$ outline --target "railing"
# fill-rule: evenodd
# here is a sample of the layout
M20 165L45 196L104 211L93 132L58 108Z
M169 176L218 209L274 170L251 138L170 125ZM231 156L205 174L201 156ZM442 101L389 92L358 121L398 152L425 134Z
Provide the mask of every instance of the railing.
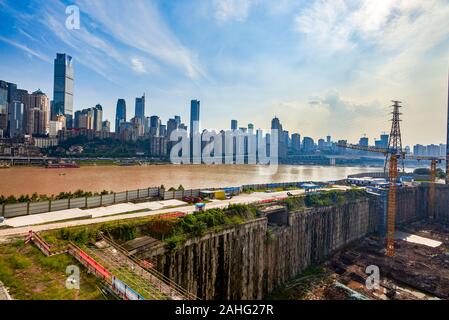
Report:
M32 242L42 251L45 256L49 257L58 254L67 253L71 255L91 273L108 285L120 298L127 300L145 300L142 296L136 292L126 283L115 276L107 269L84 251L73 243L69 243L66 250L57 251L53 251L50 245L38 234L31 230L30 230L26 240L26 243Z
M112 275L107 269L97 262L81 249L71 242L68 247L68 253L70 254L83 265L92 273L103 280L109 283L112 283Z
M26 239L25 243L29 243L31 241L48 257L60 254L65 253L68 251L66 250L60 250L56 251L52 248L50 244L49 244L38 234L30 230Z
M0 205L0 216L7 218L64 210L76 208L84 209L97 207L153 197L158 197L165 200L174 199L181 199L186 196L200 196L201 189L178 190L170 191L159 188L146 188L126 191L104 195L56 200L8 204ZM254 184L243 185L239 187L225 188L203 188L209 190L224 190L235 195L247 190L257 190L271 188L299 187L303 182L288 182L284 183Z
M138 265L153 276L169 286L176 292L188 300L199 300L199 298L170 279L163 274L158 271L154 268L149 266L148 263L142 263L142 261L135 258L129 255L128 251L108 237L101 233L100 234L101 238L109 244L119 251L129 259Z

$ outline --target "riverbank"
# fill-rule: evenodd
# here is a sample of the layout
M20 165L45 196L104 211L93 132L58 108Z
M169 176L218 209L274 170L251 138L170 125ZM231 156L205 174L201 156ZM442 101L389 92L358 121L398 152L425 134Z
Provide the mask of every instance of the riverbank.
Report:
M1 171L0 188L0 195L8 196L10 195L19 196L23 194L58 194L62 192L74 192L79 189L92 192L100 192L104 190L118 192L164 185L167 189L181 185L186 189L192 189L212 187L235 186L247 184L253 184L295 181L328 181L344 179L350 174L369 172L382 171L384 168L364 167L353 167L290 165L280 165L276 167L269 167L257 165L185 165L163 164L165 165L131 166L83 166L79 168L63 169L47 169L40 167L15 167Z

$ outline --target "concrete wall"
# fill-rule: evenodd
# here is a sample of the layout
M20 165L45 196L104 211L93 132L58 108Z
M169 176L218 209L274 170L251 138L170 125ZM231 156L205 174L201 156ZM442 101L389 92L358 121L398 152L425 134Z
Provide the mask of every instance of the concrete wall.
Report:
M139 257L148 258L156 264L158 270L194 294L204 299L261 299L308 267L324 261L329 255L354 241L379 230L379 221L385 213L383 202L380 197L371 196L338 206L309 209L290 213L288 226L278 227L271 229L274 237L267 237L268 223L265 217L215 233L211 232L200 238L189 239L182 248L175 252L167 252L163 244L141 253ZM427 202L428 187L423 187L398 190L396 221L398 225L428 217ZM441 186L436 189L436 216L439 221L449 221L449 187Z
M289 226L272 229L273 238L267 236L268 223L265 217L216 233L210 233L200 238L189 239L181 249L175 252L167 252L163 245L139 254L143 258L148 258L156 264L158 270L194 294L204 299L260 299L285 282L312 264L320 262L333 251L375 230L377 214L370 207L368 198L340 206L320 208L290 213Z

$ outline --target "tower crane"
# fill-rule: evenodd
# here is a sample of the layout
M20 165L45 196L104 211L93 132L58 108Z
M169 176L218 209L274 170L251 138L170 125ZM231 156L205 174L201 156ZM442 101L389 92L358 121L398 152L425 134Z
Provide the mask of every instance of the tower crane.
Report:
M388 199L387 218L387 244L386 255L390 257L394 255L394 237L396 202L396 194L398 171L397 164L398 166L398 160L401 156L397 150L386 148L380 148L368 146L363 146L351 144L343 143L337 143L337 146L340 147L371 152L375 152L384 154L388 159L388 163L389 169L388 173L389 183Z
M402 149L400 126L400 101L393 101L392 124L388 146L387 148L381 148L369 146L362 146L353 144L341 143L335 144L339 147L378 153L382 153L386 158L384 169L384 173L388 164L388 171L389 187L388 196L387 219L387 242L386 255L390 257L394 256L394 238L395 226L396 204L396 198L398 171L398 161L401 160L402 171L404 172L404 160L408 159L413 160L427 160L431 161L431 167L430 171L431 181L429 191L429 217L433 220L435 213L435 208L434 204L435 194L435 181L437 169L437 163L441 163L446 157L421 156L417 156L406 154Z
M382 153L386 158L384 172L388 163L389 192L388 193L387 222L387 242L386 255L390 257L394 255L394 237L395 225L396 203L396 195L398 171L398 159L402 159L402 171L404 171L404 160L405 154L402 149L401 133L400 128L400 114L401 102L393 100L392 123L389 139L388 146L387 148L382 148L356 145L344 143L338 143L337 146L351 149Z

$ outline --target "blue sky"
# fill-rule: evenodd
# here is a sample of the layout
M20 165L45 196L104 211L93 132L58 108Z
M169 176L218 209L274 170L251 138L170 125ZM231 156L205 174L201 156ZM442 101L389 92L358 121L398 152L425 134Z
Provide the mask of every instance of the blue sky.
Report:
M129 115L134 113L134 98L145 92L147 96L147 115L160 114L164 122L177 113L188 121L190 99L197 98L202 102L202 128L229 128L231 118L239 119L239 126L254 122L257 127L268 128L272 117L277 115L287 130L316 138L331 134L334 139L346 138L355 142L363 133L374 139L383 131L389 131L388 115L390 100L397 99L404 102L403 141L407 143L444 143L449 59L449 0L389 0L379 1L357 0L310 1L300 0L167 0L163 1L135 0L86 0L64 1L60 0L34 1L0 0L0 49L2 53L0 77L30 91L40 88L52 99L52 63L56 52L66 52L75 58L75 110L102 103L106 118L114 120L116 100L125 97ZM80 7L82 25L78 31L65 28L67 4Z

